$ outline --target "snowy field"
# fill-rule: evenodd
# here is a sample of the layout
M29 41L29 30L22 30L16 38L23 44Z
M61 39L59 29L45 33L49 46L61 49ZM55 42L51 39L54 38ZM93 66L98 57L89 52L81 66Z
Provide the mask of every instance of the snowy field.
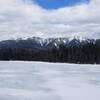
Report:
M58 64L60 63L55 64L51 63L33 62L11 62L13 61L5 62L1 61L0 64L0 100L100 100L100 65L83 65L65 64Z

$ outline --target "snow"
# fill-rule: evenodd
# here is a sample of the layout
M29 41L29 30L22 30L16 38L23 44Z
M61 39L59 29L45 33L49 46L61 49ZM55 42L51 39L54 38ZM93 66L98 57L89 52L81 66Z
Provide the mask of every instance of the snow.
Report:
M0 100L100 100L100 65L88 65L70 64L51 63L35 62L28 62L10 61L1 61L0 64Z

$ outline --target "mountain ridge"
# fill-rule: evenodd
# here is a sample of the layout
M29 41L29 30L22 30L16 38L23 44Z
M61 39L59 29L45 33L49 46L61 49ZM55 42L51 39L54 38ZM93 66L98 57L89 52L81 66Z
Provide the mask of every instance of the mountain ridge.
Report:
M41 61L59 62L77 63L100 63L100 39L94 40L96 39L85 39L81 40L77 38L70 39L68 38L50 38L46 39L38 37L34 37L25 39L20 38L15 40L9 40L1 41L0 44L0 60L24 60Z

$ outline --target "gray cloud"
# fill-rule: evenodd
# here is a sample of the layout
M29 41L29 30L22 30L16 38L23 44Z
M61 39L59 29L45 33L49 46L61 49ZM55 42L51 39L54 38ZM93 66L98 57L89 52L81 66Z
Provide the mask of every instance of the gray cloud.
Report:
M0 39L16 38L25 37L39 36L42 37L55 37L53 36L60 37L71 37L76 36L92 38L100 38L100 0L90 0L92 1L88 4L83 4L71 7L59 8L61 9L55 10L46 10L42 8L35 3L31 2L31 0L0 0Z

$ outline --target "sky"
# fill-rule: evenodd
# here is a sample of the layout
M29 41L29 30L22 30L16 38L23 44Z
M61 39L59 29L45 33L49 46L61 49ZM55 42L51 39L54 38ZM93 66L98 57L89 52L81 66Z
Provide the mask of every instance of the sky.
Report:
M2 40L10 38L19 38L34 37L32 36L45 38L52 37L73 37L92 38L100 38L100 0L57 0L0 0L0 40Z
M33 0L40 6L41 6L46 9L56 9L64 7L68 6L66 7L70 6L73 6L77 4L86 3L90 2L88 1L90 0Z

